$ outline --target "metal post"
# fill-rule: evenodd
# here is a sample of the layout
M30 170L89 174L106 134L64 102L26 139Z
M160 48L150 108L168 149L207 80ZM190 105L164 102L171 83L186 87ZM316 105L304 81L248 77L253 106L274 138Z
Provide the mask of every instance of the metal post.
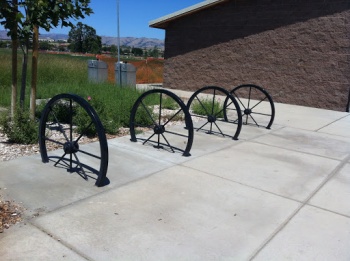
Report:
M117 0L117 31L118 41L117 46L118 44L118 62L117 60L118 67L116 68L120 69L118 71L118 84L121 88L121 72L120 55L120 26L119 5L119 0Z
M347 103L346 112L349 112L350 106L350 86L349 88L348 101Z

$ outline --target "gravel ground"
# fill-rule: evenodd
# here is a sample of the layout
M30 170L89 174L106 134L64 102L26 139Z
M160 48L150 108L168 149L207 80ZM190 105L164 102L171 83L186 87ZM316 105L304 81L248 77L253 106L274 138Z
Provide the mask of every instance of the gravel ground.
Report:
M5 161L12 160L19 157L24 156L35 154L39 154L39 148L38 144L22 145L24 144L16 144L8 143L6 135L0 132L0 161Z

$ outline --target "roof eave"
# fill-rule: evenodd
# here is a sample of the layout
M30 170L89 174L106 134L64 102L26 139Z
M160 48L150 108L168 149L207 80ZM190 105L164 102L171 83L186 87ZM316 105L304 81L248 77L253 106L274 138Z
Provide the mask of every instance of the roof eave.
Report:
M167 27L168 23L172 21L180 18L197 12L224 2L228 1L230 0L206 0L206 1L193 5L187 8L182 9L176 12L170 14L151 21L149 22L149 26L153 28L165 29Z

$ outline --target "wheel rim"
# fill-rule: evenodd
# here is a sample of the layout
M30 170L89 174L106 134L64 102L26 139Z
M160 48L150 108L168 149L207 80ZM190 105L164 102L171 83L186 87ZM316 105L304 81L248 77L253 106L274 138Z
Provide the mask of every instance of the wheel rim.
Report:
M90 178L96 180L95 185L100 186L104 185L108 182L106 176L108 165L108 149L106 136L101 122L96 112L87 101L77 95L69 94L61 94L52 98L46 105L42 113L39 128L39 144L42 161L46 163L53 162L55 167L65 168L68 172L77 173L86 180Z
M220 87L214 86L206 86L196 91L190 98L187 104L187 107L192 117L192 120L196 119L196 124L194 123L196 131L203 131L209 134L217 134L223 136L228 136L236 140L237 140L241 130L242 118L240 108L237 102L231 94L226 90ZM226 113L226 103L234 106L236 112ZM226 129L228 125L230 129Z
M235 87L230 93L235 97L242 109L243 124L248 125L254 125L260 127L264 127L268 129L272 126L274 120L275 114L275 109L273 101L271 96L266 90L259 86L251 84L246 84ZM231 104L227 104L228 111L236 109L229 105Z
M177 152L181 152L183 156L189 156L193 141L193 127L191 117L185 105L180 98L173 93L169 91L161 89L153 89L142 94L135 103L132 109L130 117L130 127L131 141L136 142L141 141L143 145L149 144L158 149L164 149L174 153ZM169 106L174 108L171 110L168 109ZM141 130L145 131L142 133L138 132Z

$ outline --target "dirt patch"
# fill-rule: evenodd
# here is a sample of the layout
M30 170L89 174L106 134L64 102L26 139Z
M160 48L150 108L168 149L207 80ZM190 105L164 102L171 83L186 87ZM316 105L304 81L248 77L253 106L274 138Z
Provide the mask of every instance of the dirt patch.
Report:
M158 83L163 82L163 77L164 59L148 58L148 59L136 61L127 61L132 64L136 67L136 84L154 83ZM99 59L107 63L108 69L108 82L115 83L115 63L117 63L117 58L103 55L99 55Z
M7 201L3 200L2 199L0 194L0 233L3 233L5 229L7 229L12 225L22 221L22 217L23 207L22 207L14 202L6 200Z

